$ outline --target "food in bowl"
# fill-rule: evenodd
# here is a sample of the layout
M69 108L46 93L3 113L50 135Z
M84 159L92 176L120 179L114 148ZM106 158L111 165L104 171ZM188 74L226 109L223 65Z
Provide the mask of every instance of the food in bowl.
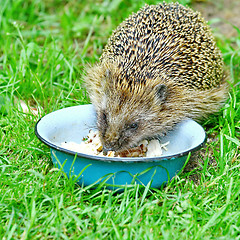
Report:
M158 139L148 140L144 140L139 143L136 147L118 152L113 151L109 151L105 153L103 150L103 147L100 140L99 135L97 130L95 131L91 129L89 132L89 134L85 137L81 143L71 142L73 141L67 142L67 141L61 143L61 147L77 152L93 155L101 156L114 157L157 157L162 155L164 150L167 151L167 145L170 143L168 142L162 144Z

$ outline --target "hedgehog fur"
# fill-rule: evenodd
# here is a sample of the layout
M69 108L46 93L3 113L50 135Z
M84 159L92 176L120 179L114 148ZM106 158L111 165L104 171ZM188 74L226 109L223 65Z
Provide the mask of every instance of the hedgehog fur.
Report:
M85 81L88 92L97 112L97 125L102 143L105 150L112 150L119 151L133 147L141 140L158 136L167 132L177 123L187 118L200 119L218 111L226 98L228 89L223 70L223 60L220 51L217 47L209 27L199 13L177 3L168 4L164 3L157 5L146 5L136 13L133 14L118 26L109 39L100 58L100 62L94 66L88 68Z

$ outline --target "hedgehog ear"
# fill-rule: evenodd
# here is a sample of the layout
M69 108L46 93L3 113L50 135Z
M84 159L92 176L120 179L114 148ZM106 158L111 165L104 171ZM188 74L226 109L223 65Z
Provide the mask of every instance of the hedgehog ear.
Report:
M164 84L159 84L155 86L155 90L157 98L159 99L157 100L164 101L165 101L167 94L167 86Z
M108 67L105 72L104 79L105 77L104 81L105 79L105 83L107 83L111 85L113 84L112 75L112 73L110 69Z

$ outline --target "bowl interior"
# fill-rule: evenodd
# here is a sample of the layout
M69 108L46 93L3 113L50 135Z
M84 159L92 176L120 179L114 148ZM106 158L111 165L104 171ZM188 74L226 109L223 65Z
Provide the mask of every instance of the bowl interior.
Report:
M35 131L39 139L49 146L56 149L68 152L68 150L62 148L61 145L62 142L73 142L80 143L83 137L87 135L90 129L96 129L96 116L93 105L83 105L71 107L59 110L51 113L47 115L40 119L36 126ZM183 154L200 146L204 142L205 138L205 131L199 124L192 120L188 119L176 125L176 127L165 136L161 140L162 143L169 141L167 148L169 150L163 152L162 158L170 157L174 155ZM97 159L102 158L98 156ZM95 158L92 155L91 158Z

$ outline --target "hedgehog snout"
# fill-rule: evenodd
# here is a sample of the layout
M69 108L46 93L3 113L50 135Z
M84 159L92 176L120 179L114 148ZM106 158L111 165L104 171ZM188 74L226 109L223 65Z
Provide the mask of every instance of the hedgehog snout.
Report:
M108 143L103 143L103 152L106 153L109 151L115 151L119 149L119 146L117 142L106 142Z
M114 148L107 145L108 146L104 145L103 148L103 153L105 154L109 151L113 151L114 149Z
M120 136L114 136L116 137L106 135L104 138L103 136L102 143L104 151L117 151L122 149L128 145L128 139L126 137Z

